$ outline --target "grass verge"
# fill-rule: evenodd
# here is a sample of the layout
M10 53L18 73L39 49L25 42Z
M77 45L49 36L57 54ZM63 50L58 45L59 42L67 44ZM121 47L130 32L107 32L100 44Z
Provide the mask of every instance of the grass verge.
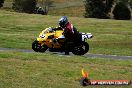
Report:
M112 80L117 79L124 80L122 79L132 80L131 74L132 70L132 60L121 60L107 59L95 58L97 59L88 58L81 56L61 56L51 53L34 53L14 52L10 52L6 51L8 52L0 52L0 87L3 88L51 88L82 88L79 83L79 79L81 78L81 73L82 65L85 69L85 70L89 72L89 75L91 79L100 79L100 80L110 79ZM127 85L129 86L96 86L98 88L119 88L131 88L132 86L132 85ZM89 88L91 88L96 87L94 86L89 86Z

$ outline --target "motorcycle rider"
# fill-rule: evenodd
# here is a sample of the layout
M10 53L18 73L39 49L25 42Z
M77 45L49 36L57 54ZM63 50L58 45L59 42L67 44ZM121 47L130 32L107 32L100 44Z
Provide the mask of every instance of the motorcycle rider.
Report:
M54 30L64 30L63 36L64 35L66 40L65 43L65 55L69 55L69 51L75 44L79 44L81 38L80 37L78 30L69 22L67 17L65 16L64 16L60 18L59 21L59 27L58 28L54 28Z

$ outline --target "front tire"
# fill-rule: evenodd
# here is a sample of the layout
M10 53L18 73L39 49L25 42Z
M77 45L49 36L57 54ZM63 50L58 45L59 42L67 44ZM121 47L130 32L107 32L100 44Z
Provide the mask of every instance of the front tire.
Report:
M45 45L41 46L41 43L40 45L36 39L32 44L32 49L36 52L44 52L49 48Z

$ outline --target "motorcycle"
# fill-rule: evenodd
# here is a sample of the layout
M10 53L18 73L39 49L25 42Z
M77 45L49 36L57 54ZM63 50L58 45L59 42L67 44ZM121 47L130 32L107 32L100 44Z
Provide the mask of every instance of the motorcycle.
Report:
M32 44L32 49L36 52L46 52L44 51L49 50L51 52L64 52L65 50L65 36L63 34L63 30L57 30L55 31L51 29L53 28L48 27L50 28L47 28L40 33L38 38L35 40L34 41ZM90 33L80 33L81 37L81 40L79 44L73 44L71 48L70 47L70 52L71 52L76 55L82 55L86 54L89 50L89 45L86 41L86 40L91 38L94 36Z

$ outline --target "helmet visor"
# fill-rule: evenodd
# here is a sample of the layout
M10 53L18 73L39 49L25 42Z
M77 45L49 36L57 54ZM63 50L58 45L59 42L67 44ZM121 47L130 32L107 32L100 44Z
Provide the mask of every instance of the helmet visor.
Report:
M63 22L61 21L60 20L59 25L63 28L66 26L64 20Z

